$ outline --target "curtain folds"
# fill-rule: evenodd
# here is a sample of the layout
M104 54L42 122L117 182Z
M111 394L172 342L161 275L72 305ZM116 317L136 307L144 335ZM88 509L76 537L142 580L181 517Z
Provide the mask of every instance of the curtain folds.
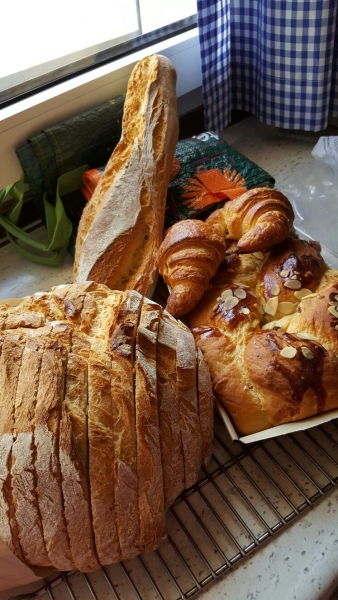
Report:
M197 0L197 12L201 55L202 77L206 127L219 132L231 121L231 109L247 110L263 122L280 128L318 131L327 127L328 116L338 116L338 20L337 0Z

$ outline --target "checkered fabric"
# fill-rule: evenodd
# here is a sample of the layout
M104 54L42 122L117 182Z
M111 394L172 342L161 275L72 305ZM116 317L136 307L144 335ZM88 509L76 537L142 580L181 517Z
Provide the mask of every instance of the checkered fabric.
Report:
M206 128L219 132L231 121L231 109L245 110L256 116L261 121L280 128L318 131L326 128L329 115L338 116L338 19L337 0L197 0L197 12L201 54L202 75Z

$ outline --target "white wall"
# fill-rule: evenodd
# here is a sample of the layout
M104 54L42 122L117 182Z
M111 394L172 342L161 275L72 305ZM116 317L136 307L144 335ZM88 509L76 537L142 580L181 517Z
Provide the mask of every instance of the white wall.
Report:
M177 99L201 86L201 77L199 47L197 30L195 29L123 58L72 79L5 108L0 111L0 189L12 183L20 178L22 173L21 167L14 150L23 145L29 137L39 132L45 127L61 121L126 91L129 76L136 62L146 55L157 53L167 56L173 63L177 71Z

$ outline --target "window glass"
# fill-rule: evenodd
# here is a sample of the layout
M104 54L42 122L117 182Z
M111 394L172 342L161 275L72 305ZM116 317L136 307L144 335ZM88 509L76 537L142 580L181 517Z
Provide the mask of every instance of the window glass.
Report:
M11 0L3 3L1 8L2 38L0 61L0 102L5 103L35 90L113 59L119 55L131 52L140 46L169 36L179 31L196 26L196 0L101 0L89 1L59 0L53 4L43 0Z

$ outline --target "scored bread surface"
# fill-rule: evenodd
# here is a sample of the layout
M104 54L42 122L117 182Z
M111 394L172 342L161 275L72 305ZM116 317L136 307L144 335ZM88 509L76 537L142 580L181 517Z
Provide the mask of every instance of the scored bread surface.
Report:
M46 343L46 339L41 336L39 329L26 336L26 343L22 358L15 402L15 439L12 450L12 479L13 501L18 528L20 543L24 558L28 564L44 567L52 566L46 550L36 490L35 454L36 450L34 442L34 416L43 354Z
M112 362L107 343L110 328L115 321L118 308L121 301L121 293L109 295L107 304L109 308L108 312L104 310L100 311L95 328L96 334L92 339L88 362L88 428L89 450L89 474L94 535L96 548L100 564L105 565L119 561L121 556L117 527L114 494L115 486L114 463L114 435L113 400L111 391L112 379Z
M88 358L90 350L90 339L84 334L78 332L73 334L72 343L72 350L68 358L65 395L60 426L60 461L62 477L62 486L67 527L71 551L76 568L83 572L89 572L99 567L96 551L92 526L90 496L88 476L89 467L88 446L87 400L88 396Z
M65 519L61 483L61 475L59 457L59 431L61 408L64 396L64 392L67 358L71 340L71 329L67 324L55 323L43 353L35 412L35 423L34 440L36 448L35 466L37 477L37 492L46 548L51 562L58 570L71 570L74 566L71 555Z
M196 348L193 336L187 327L182 324L179 325L177 339L177 366L178 394L180 410L180 422L183 450L185 477L185 489L191 486L197 481L200 474L202 462L202 450L201 429L198 411L197 382L196 353Z
M122 559L131 558L140 553L140 537L138 493L137 459L136 442L134 381L134 367L135 341L140 312L143 298L138 292L129 290L124 293L117 315L115 325L111 333L110 342L110 350L112 361L112 388L114 427L114 461L115 483L115 503L116 517Z
M157 250L162 240L163 233L166 197L178 134L178 124L175 87L176 81L176 72L169 60L162 56L154 55L145 58L137 64L130 77L124 108L121 139L114 150L103 175L90 201L85 208L79 224L75 253L74 276L75 281L95 280L106 284L112 289L133 289L150 296L155 287L157 271L156 266Z
M184 475L183 451L180 427L180 417L177 378L177 355L176 351L177 341L177 323L168 312L163 311L159 324L156 359L157 363L157 393L159 412L159 418L161 451L163 470L165 509L169 508L183 490L185 482Z
M137 469L139 484L140 544L142 551L148 552L155 549L166 538L164 504L163 478L159 430L156 372L156 347L159 321L162 308L158 305L145 299L142 306L136 341L135 370L135 396L136 418L137 454Z
M11 474L12 458L12 448L14 439L15 407L15 399L25 341L21 335L17 332L9 333L5 332L1 337L0 377L2 384L0 387L0 404L1 408L0 415L0 537L18 558L23 558L19 538L19 534L15 516L15 511L12 496L12 478Z

